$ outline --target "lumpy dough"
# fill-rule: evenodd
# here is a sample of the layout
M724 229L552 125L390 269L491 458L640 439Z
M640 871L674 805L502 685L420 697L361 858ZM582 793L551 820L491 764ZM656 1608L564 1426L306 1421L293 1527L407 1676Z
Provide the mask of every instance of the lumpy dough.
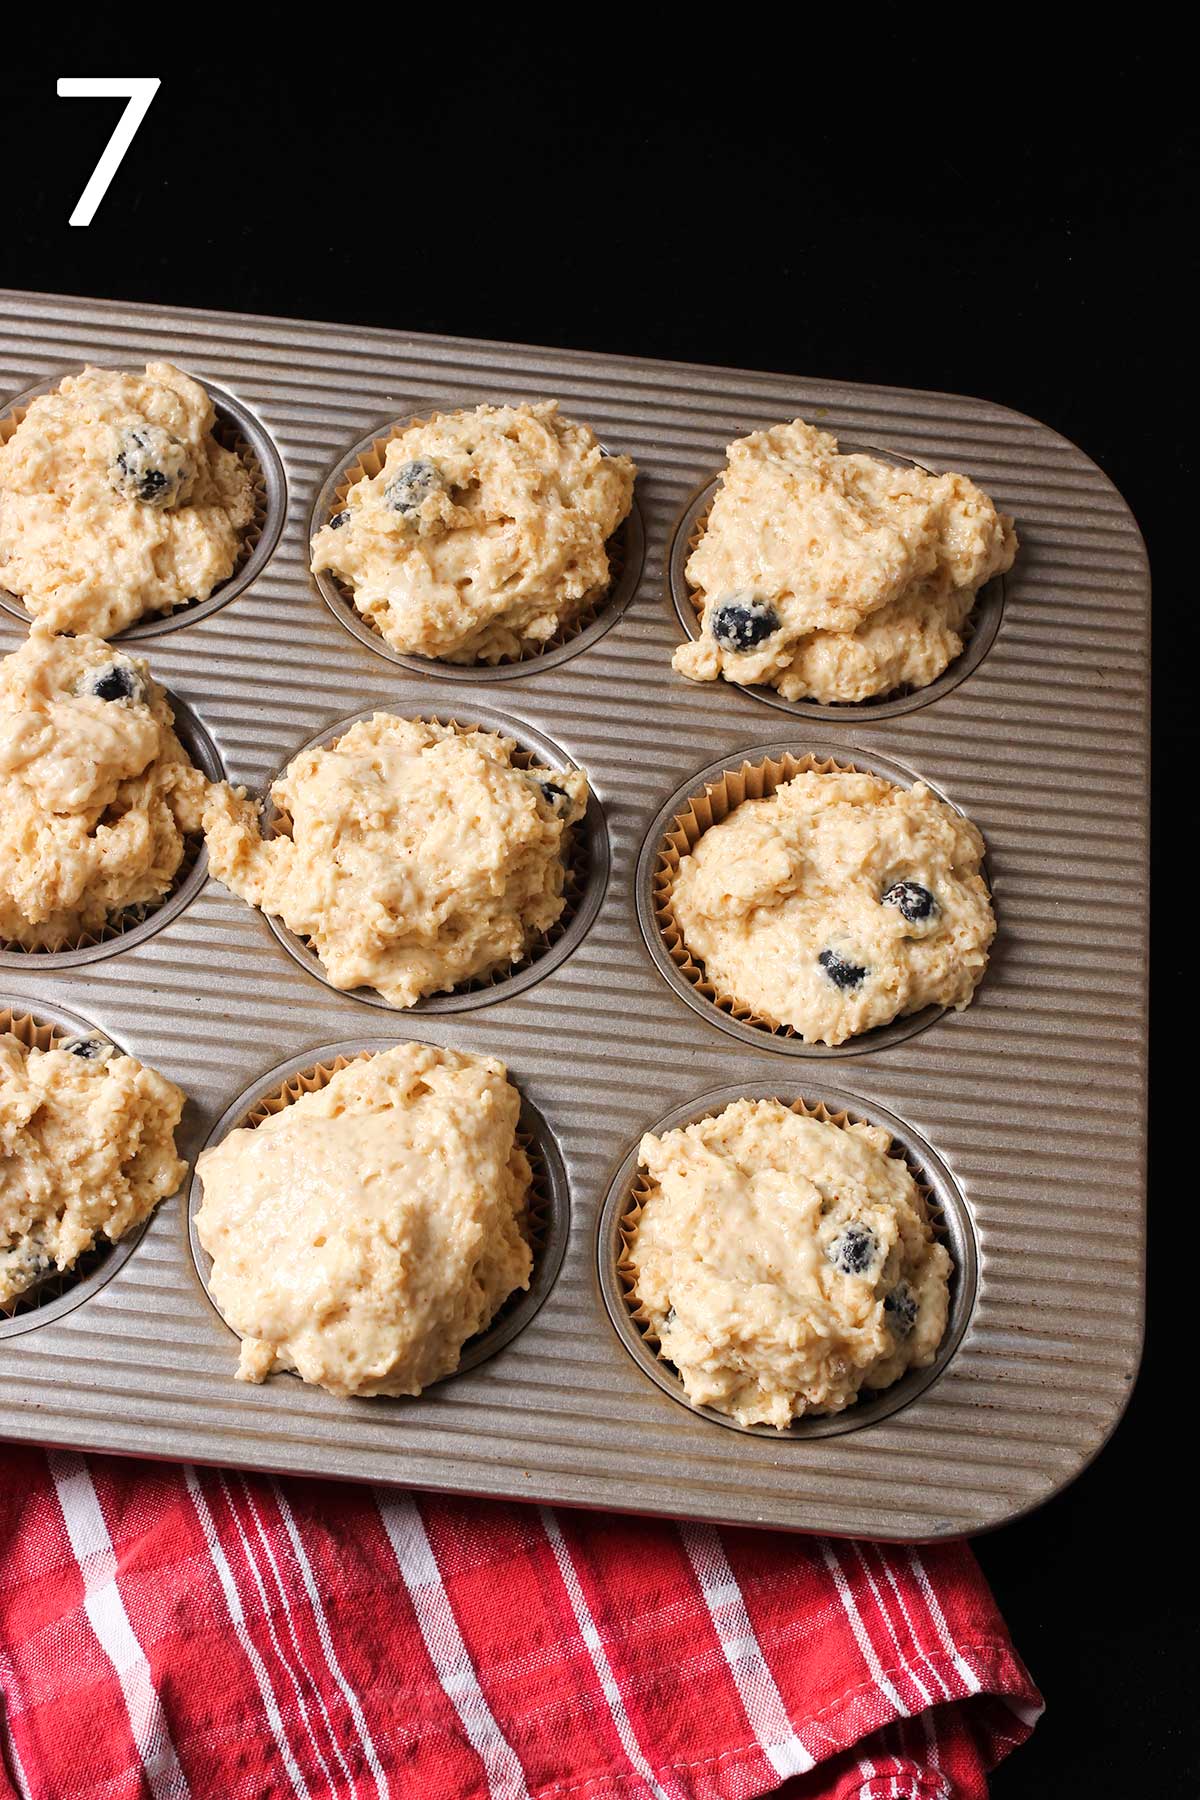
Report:
M212 435L216 415L205 388L167 362L153 362L140 374L90 367L33 402L8 443L0 447L0 583L54 631L110 635L148 614L168 612L192 599L204 600L234 571L243 532L253 517L254 501L251 477L235 453L220 446Z
M115 1242L178 1188L186 1167L175 1155L174 1134L185 1101L182 1091L163 1076L98 1040L80 1040L85 1056L68 1050L28 1048L14 1035L0 1033L0 1306L11 1302L54 1270L66 1271L102 1237Z
M768 1424L783 1431L796 1416L843 1411L865 1389L886 1389L908 1370L932 1363L947 1324L950 1259L932 1233L923 1196L884 1130L863 1124L841 1125L801 1116L774 1100L739 1100L713 1118L641 1140L640 1159L653 1183L630 1245L636 1296L692 1401L726 1413L743 1425Z
M254 804L225 787L212 789L205 823L212 873L232 890L312 942L333 986L347 990L368 984L397 1008L510 965L559 919L564 906L566 833L587 807L587 782L583 773L513 766L514 741L500 735L381 714L354 724L335 744L299 753L270 791L275 806L290 822L289 834L262 838Z
M833 1044L931 1004L966 1007L984 971L996 923L980 865L985 846L977 828L920 783L907 790L868 773L813 772L799 773L767 798L745 801L700 837L693 851L681 859L673 887L672 909L685 943L719 996L743 1004L772 1026L789 1025L807 1041Z
M785 698L850 703L903 686L922 688L937 678L963 647L962 631L981 585L1011 566L1018 546L1012 519L998 512L986 494L965 475L892 466L863 453L839 455L836 438L797 419L735 441L702 537L687 562L686 577L703 605L701 636L676 650L672 666L692 679L771 685Z
M210 1290L225 1319L243 1338L238 1378L259 1382L274 1369L288 1369L338 1395L413 1395L456 1368L463 1344L487 1325L511 1291L528 1286L532 1258L522 1230L531 1178L528 1160L516 1136L520 1102L501 1061L408 1043L355 1062L252 1129L238 1129L197 1160L204 1200L195 1220L201 1243L212 1259Z
M442 415L408 429L389 443L382 471L351 486L344 511L312 540L312 570L333 572L351 589L355 606L395 649L454 662L495 662L543 644L603 594L611 581L606 541L630 511L636 468L627 456L605 456L590 428L559 416L555 401L530 405L479 408Z
M167 892L183 858L186 834L200 831L206 780L190 763L175 733L171 707L143 661L120 654L97 637L54 638L38 624L20 650L0 662L0 938L30 949L53 948L98 930L126 908L156 902Z

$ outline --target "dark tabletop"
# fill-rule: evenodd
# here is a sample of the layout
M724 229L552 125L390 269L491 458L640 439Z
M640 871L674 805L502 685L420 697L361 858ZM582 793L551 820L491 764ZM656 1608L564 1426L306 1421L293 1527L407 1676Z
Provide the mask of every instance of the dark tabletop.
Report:
M92 55L72 36L68 68L156 67L164 83L90 228L66 223L122 102L56 99L54 75L6 70L2 286L367 323L948 390L988 397L1036 416L1078 442L1116 481L1147 536L1156 588L1156 917L1158 975L1179 1018L1194 1008L1188 913L1199 883L1181 865L1198 823L1187 758L1196 751L1200 584L1183 542L1196 532L1194 433L1183 385L1194 364L1196 160L1187 69L1140 48L1131 18L1085 62L1077 49L1055 68L996 24L976 42L936 26L924 9L845 10L828 35L761 39L741 56L699 20L677 29L695 48L653 58L634 14L558 15L563 47L532 54L529 15L517 35L481 40L467 13L376 10L377 55L304 22L305 12L256 8L220 66L196 66L154 35ZM1184 1519L1195 1517L1193 1412L1197 1175L1183 1148L1195 1052L1159 1039L1154 1091L1151 1319L1144 1370L1127 1416L1098 1462L1057 1502L975 1546L1049 1708L1032 1741L993 1780L997 1797L1183 1797L1199 1793L1195 1584ZM273 74L267 51L287 39L316 49Z

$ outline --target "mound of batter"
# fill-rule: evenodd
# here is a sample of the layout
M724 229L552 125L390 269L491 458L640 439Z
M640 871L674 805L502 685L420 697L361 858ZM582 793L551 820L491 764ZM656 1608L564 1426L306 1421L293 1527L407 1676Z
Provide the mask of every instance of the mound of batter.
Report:
M720 997L740 1002L772 1026L789 1025L807 1041L832 1044L932 1004L966 1007L985 969L996 922L980 867L985 848L978 829L920 783L907 790L870 774L801 772L768 797L744 802L700 837L692 853L681 857L671 907L687 948Z
M183 858L185 833L199 832L206 780L191 764L174 731L171 707L143 661L120 654L97 637L55 638L38 623L21 649L0 662L0 939L32 949L57 947L98 930L126 908L156 902L167 892Z
M204 820L212 873L235 892L311 941L335 988L373 987L397 1008L518 962L563 912L565 834L587 809L587 781L583 773L513 766L513 739L379 713L352 726L334 745L300 752L271 789L271 800L290 823L290 835L261 837L254 804L225 786L211 789Z
M174 1135L186 1097L175 1084L99 1039L78 1039L72 1045L43 1052L4 1032L0 1037L0 1307L12 1301L53 1270L66 1271L102 1237L114 1242L147 1217L159 1201L177 1190L187 1166L175 1156Z
M140 374L90 367L34 401L8 443L0 447L0 584L21 599L28 610L55 631L110 635L148 614L168 612L192 599L205 600L232 572L255 506L251 478L239 458L214 440L214 408L204 388L167 362L153 362Z
M211 1293L224 1318L243 1338L238 1378L259 1382L275 1369L288 1369L337 1395L413 1395L456 1368L463 1344L487 1325L512 1290L528 1286L532 1258L521 1229L530 1185L530 1165L516 1138L520 1102L501 1062L409 1042L346 1066L318 1091L303 1096L253 1129L238 1129L198 1159L204 1201L195 1219L201 1243L212 1258Z
M410 427L389 444L382 472L350 487L345 508L312 541L312 569L335 573L352 591L355 606L396 650L459 663L493 663L542 645L607 590L611 578L605 542L630 511L636 469L629 457L605 456L590 428L558 416L556 401L453 412Z
M950 1259L932 1234L923 1197L885 1130L863 1124L843 1126L800 1116L775 1100L738 1100L714 1118L642 1140L640 1158L653 1184L630 1245L636 1297L692 1401L725 1412L743 1425L766 1423L782 1430L803 1413L837 1413L854 1402L863 1388L879 1390L932 1361L947 1325Z
M932 682L962 650L962 630L981 585L1012 565L1018 544L1012 521L965 475L895 467L864 454L838 454L837 439L796 419L735 441L702 537L689 559L685 574L703 607L701 636L676 650L672 666L695 681L724 678L743 684L771 684L784 698L847 702Z

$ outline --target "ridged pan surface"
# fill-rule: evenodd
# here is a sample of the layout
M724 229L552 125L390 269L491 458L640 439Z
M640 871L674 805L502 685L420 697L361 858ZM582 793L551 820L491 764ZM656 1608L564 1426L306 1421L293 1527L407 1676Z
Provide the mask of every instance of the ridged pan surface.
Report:
M606 822L612 863L600 912L580 943L541 978L467 1010L392 1013L335 992L295 962L261 916L213 882L165 925L128 948L65 970L7 956L0 967L0 1007L68 1008L177 1081L190 1096L179 1147L190 1160L234 1101L279 1064L352 1039L369 1049L410 1037L501 1057L559 1144L570 1190L570 1235L559 1277L529 1325L491 1359L411 1400L342 1402L285 1375L258 1387L234 1383L237 1344L207 1299L189 1250L186 1182L107 1282L42 1324L0 1334L0 1435L50 1444L867 1537L923 1540L984 1529L1021 1513L1063 1486L1094 1456L1120 1416L1139 1363L1143 1314L1148 572L1139 532L1124 502L1087 455L1046 427L996 404L953 396L328 325L0 293L0 403L70 365L171 359L247 406L276 444L286 475L286 517L277 549L255 581L227 605L136 647L209 732L231 779L261 790L303 742L365 706L467 720L484 707L540 734L588 770ZM768 1082L785 1098L891 1115L932 1148L962 1197L977 1238L977 1290L961 1341L938 1378L898 1411L832 1435L740 1433L690 1410L648 1376L614 1329L601 1293L599 1216L616 1174L645 1127L714 1091ZM644 837L666 800L700 768L784 739L846 760L880 758L929 781L984 830L1001 932L975 1003L911 1036L830 1061L739 1041L688 1006L650 960L636 917L635 872ZM681 627L664 578L676 522L738 434L799 414L860 445L971 473L1017 521L1022 544L994 644L964 680L913 711L794 718L731 685L690 685L669 668ZM636 462L646 558L633 599L612 627L546 668L531 660L490 682L401 669L355 638L322 600L307 570L306 537L314 496L353 443L413 412L515 397L553 397ZM0 618L0 652L18 647L21 624Z

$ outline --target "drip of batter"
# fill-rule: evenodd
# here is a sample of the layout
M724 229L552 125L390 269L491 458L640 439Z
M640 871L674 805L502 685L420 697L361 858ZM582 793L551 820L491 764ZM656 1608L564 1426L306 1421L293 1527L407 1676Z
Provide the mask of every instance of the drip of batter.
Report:
M611 581L606 542L630 510L636 469L629 457L605 456L590 428L559 416L556 401L448 413L408 428L389 444L381 473L360 478L349 490L345 507L312 541L312 569L334 573L351 589L355 606L395 649L458 663L493 662L542 645L604 593Z

